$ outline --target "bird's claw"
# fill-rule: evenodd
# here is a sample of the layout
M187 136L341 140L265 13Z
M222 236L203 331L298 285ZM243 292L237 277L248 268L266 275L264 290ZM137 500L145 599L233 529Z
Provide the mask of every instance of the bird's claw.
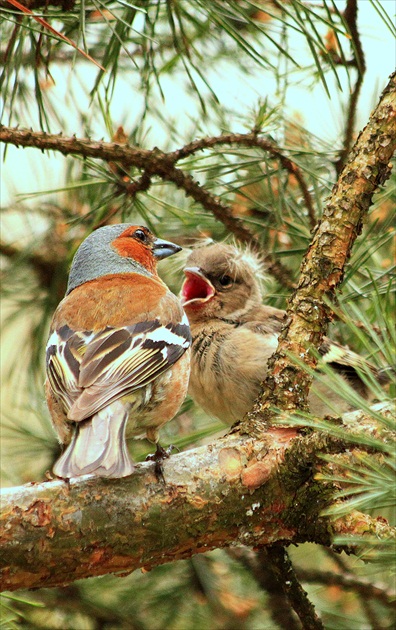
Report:
M172 445L165 449L158 443L157 443L155 452L146 456L146 461L151 461L155 462L154 470L158 481L162 481L165 485L165 480L163 472L162 463L165 459L169 458L172 452L176 447Z

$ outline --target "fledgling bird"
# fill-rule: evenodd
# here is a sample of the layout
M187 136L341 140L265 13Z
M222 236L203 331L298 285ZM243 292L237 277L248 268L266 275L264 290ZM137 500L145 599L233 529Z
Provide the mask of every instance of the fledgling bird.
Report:
M188 317L193 338L189 392L194 400L209 414L228 424L241 420L252 407L267 373L267 362L276 349L284 319L285 311L262 304L261 288L257 276L259 271L257 262L247 255L231 245L217 243L195 249L187 259L184 271L185 277L181 292L182 302ZM366 395L366 387L354 369L368 365L363 358L326 338L319 350L323 361L329 364L351 383L361 395ZM340 414L350 409L348 404L325 385L314 381L314 387L309 396L310 411L319 416L335 413L315 392L319 393L333 403Z
M47 345L46 379L46 396L54 427L61 443L68 446L53 467L53 472L63 479L91 473L98 476L119 478L130 475L134 469L126 444L126 436L145 437L157 445L157 454L164 452L158 443L158 430L174 417L186 395L189 375L191 336L188 321L179 300L157 275L157 262L181 250L179 246L156 237L145 227L128 224L119 224L102 227L92 233L80 246L73 259L66 294L54 314Z

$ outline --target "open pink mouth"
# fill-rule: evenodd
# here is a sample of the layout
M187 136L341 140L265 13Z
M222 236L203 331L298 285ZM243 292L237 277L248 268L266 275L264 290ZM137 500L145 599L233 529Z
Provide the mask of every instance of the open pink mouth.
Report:
M213 297L215 293L214 288L207 278L202 273L198 267L191 267L184 270L186 278L182 287L181 296L181 301L184 306L194 303L197 305L205 303Z

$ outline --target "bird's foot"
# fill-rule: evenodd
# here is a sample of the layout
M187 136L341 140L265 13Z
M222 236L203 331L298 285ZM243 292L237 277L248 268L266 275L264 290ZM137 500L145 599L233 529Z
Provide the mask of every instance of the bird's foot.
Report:
M165 449L157 442L155 453L147 455L146 461L151 461L155 462L155 466L154 470L158 481L162 481L165 485L165 480L163 472L162 464L165 459L169 458L172 452L176 447L172 445Z

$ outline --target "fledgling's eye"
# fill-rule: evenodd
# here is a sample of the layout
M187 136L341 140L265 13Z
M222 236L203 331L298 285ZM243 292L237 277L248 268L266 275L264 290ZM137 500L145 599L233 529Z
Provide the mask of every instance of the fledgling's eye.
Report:
M231 277L227 275L224 275L219 278L219 283L224 287L228 287L232 285L233 281Z
M133 236L139 240L144 243L147 243L148 241L148 236L142 229L138 229L134 232Z

